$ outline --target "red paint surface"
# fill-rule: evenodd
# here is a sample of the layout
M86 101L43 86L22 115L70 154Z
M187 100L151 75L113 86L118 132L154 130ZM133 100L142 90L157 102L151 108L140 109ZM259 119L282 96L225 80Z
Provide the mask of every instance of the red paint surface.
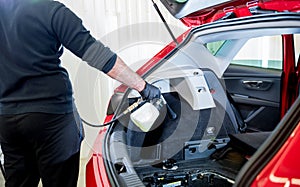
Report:
M107 127L105 127L100 130L94 145L93 148L91 157L88 162L86 168L86 186L91 187L107 187L111 186L106 172L106 166L105 168L102 146L103 148L103 142L107 129ZM112 120L113 116L114 115L108 115L104 121L104 123L106 123Z
M300 143L300 121L297 127L276 155L261 172L254 181L251 186L254 187L277 187L282 186L280 187L287 186L291 187L294 186L300 186L300 161L299 157L300 151L299 153Z

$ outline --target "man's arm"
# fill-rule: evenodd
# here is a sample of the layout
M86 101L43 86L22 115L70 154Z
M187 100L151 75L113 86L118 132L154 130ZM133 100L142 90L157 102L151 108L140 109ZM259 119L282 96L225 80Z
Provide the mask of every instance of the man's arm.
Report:
M64 4L59 3L59 8L55 9L56 10L53 14L52 21L52 25L53 31L57 37L60 42L68 49L77 56L88 63L91 66L105 73L112 78L128 86L129 87L138 91L144 99L151 99L160 97L160 90L156 87L145 82L138 74L133 71L112 51L107 47L103 45L100 41L96 41L84 27L80 18L76 16L73 12L63 5Z
M134 89L140 92L145 88L146 82L136 73L127 66L120 57L117 57L115 64L111 70L107 73L107 75L116 80L128 86L129 87Z
M144 100L152 99L156 98L160 98L161 94L160 90L156 87L150 84L149 84L145 81L136 73L132 70L125 64L121 58L117 57L117 58L114 65L108 73L107 71L107 75L116 80L138 91L141 95Z

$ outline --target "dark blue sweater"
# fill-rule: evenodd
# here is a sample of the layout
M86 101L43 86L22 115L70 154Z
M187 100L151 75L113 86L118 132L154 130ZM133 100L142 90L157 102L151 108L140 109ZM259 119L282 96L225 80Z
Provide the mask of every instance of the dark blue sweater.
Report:
M93 38L90 34L84 27L81 20L71 11L62 4L58 2L49 0L0 0L0 114L17 114L31 112L41 112L61 114L71 112L73 108L72 88L67 71L61 65L60 57L63 51L63 47L68 49L77 56L85 61L92 66L104 72L108 72L115 62L116 55L101 43Z

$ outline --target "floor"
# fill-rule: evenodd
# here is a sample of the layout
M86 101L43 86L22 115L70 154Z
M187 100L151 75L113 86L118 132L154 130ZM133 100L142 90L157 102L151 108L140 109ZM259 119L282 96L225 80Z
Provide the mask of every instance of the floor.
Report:
M80 171L78 181L78 185L76 186L80 187L84 187L86 186L85 183L85 167L88 160L86 159L81 159Z
M81 159L80 171L78 181L78 185L76 186L81 187L85 187L85 166L87 162L87 159ZM2 173L0 175L0 187L4 187L5 186L4 183L4 179ZM41 183L39 186L40 187L42 187Z
M0 187L4 187L4 179L2 174L1 172L0 179Z

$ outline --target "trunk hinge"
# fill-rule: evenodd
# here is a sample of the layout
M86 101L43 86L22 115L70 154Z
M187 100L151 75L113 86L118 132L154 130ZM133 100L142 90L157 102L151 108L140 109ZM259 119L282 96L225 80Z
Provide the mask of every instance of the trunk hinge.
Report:
M224 16L217 20L225 20L235 18L237 17L235 13L234 12L235 8L232 6L228 7L227 7L223 9L223 12L226 14Z
M266 14L275 13L278 11L272 10L263 9L260 7L259 6L258 0L254 0L254 1L247 2L246 6L247 6L251 14L253 15Z

